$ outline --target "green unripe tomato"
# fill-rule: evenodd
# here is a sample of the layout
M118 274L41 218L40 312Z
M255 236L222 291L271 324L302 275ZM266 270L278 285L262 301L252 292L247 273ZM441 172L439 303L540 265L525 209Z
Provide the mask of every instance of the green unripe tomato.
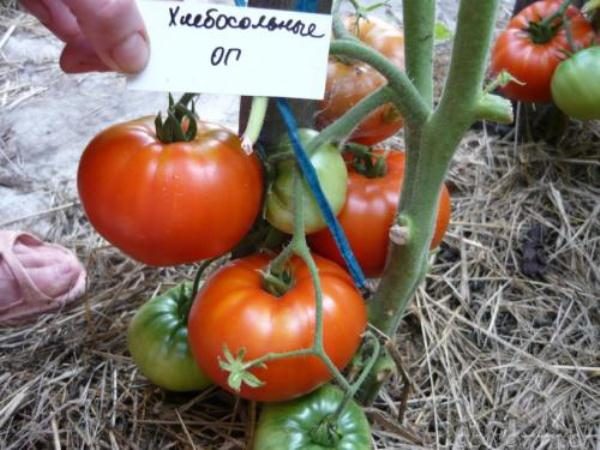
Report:
M332 418L345 395L340 389L330 385L326 385L304 397L283 403L268 403L264 405L257 426L253 450L367 450L372 448L370 427L362 408L352 400L336 420Z
M600 47L595 46L580 51L560 64L553 75L551 86L553 99L559 109L572 118L584 120L600 119Z
M207 376L201 372L192 356L188 341L187 319L192 300L192 283L183 283L148 301L138 310L130 324L127 337L129 350L140 372L156 385L162 388L173 391L191 391L203 389L212 383Z
M265 218L272 226L286 233L292 233L294 224L293 211L294 199L294 174L301 176L293 160L280 162L276 168L276 175L267 192L265 202ZM316 149L310 156L310 161L317 173L318 179L326 198L335 214L339 213L343 206L346 198L348 176L346 166L341 154L335 146L330 144L326 144ZM305 231L308 234L325 228L326 224L318 205L308 185L304 182L302 195ZM302 145L307 143L319 133L309 129L300 129L299 134ZM292 145L287 135L280 140L277 148L277 152L293 152Z

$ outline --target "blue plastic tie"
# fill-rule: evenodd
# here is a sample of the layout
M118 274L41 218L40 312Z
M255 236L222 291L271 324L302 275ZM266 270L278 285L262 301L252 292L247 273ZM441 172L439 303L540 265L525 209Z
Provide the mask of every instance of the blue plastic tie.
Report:
M235 2L236 6L241 7L245 7L246 5L246 1L244 0L235 0Z

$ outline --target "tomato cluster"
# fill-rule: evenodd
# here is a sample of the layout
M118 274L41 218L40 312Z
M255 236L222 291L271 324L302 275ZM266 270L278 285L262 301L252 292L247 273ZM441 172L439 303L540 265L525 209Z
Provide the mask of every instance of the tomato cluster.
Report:
M346 270L308 184L298 196L295 181L300 174L293 156L292 145L287 135L268 151L266 161L244 151L239 136L223 127L201 121L181 103L176 105L171 101L167 121L146 117L113 126L98 134L88 145L81 158L77 180L82 207L98 233L128 256L147 265L170 266L221 257L239 246L257 224L266 224L289 235L294 232L294 202L302 202L304 229L315 255L316 276L305 256L291 256L272 273L272 255L262 251L233 260L212 274L197 291L187 282L149 300L137 311L128 329L128 348L137 367L151 382L169 391L201 390L212 382L247 399L265 402L286 401L313 392L300 403L281 405L291 423L308 412L319 420L334 413L344 397L335 388L323 387L333 376L330 363L343 371L358 349L367 326L366 304ZM395 219L404 172L404 153L365 148L396 133L403 121L391 103L376 109L354 131L348 140L364 149L367 167L374 165L384 170L363 172L335 145L327 142L308 155L326 199L337 216L359 261L368 276L381 276L390 243L387 234ZM325 127L384 84L386 79L367 65L331 59L329 66L326 97L316 118L317 127ZM403 68L403 33L378 19L350 18L345 23L348 30ZM344 448L363 448L369 442L368 423L355 405L337 419L344 434ZM450 212L449 194L443 187L432 248L439 244L448 224ZM300 129L299 138L304 145L319 134L316 130ZM275 448L280 444L258 434L258 448ZM262 420L269 429L280 413L266 411ZM328 356L324 359L314 354L316 346ZM246 361L266 361L244 369ZM315 276L321 288L316 293ZM273 354L294 353L277 358ZM273 289L273 276L279 284Z
M503 71L508 72L514 79L499 89L509 99L527 102L549 102L554 101L559 108L572 117L582 119L600 118L600 91L597 87L600 74L597 47L591 47L598 38L591 23L577 7L570 5L563 12L564 4L563 0L542 0L533 3L522 10L511 19L506 28L498 37L492 50L491 71L494 76Z

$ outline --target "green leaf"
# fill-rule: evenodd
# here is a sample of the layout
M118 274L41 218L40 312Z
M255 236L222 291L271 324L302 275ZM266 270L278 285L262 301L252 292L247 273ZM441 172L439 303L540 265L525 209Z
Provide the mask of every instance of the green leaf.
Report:
M587 13L600 8L600 0L590 0L583 6L582 11L585 13Z
M434 40L439 43L440 42L444 42L451 39L453 35L451 30L442 22L436 22L434 28Z

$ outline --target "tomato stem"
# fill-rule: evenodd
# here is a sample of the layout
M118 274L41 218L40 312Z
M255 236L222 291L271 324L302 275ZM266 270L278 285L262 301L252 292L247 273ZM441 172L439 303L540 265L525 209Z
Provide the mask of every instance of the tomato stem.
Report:
M346 391L343 399L332 416L336 422L349 403L356 395L367 379L367 378L371 373L380 357L381 349L381 345L378 338L372 333L369 330L365 335L365 340L363 346L365 348L369 348L370 343L372 345L371 349L371 353L358 378L352 385L350 389Z
M247 125L242 135L242 147L246 153L250 154L261 133L264 123L268 106L268 97L253 97Z
M403 245L392 244L388 263L383 277L369 305L369 322L388 336L394 336L405 310L428 270L429 246L432 238L440 192L450 161L465 132L477 117L485 73L487 55L490 45L499 0L490 0L483 2L476 0L461 0L450 68L442 96L435 111L423 121L406 121L406 141L407 163L399 206L397 224L408 228L408 241ZM374 369L369 375L358 397L364 403L372 402L382 382ZM360 352L368 355L369 348ZM407 38L407 43L415 41Z
M360 101L338 119L322 130L317 136L307 143L306 148L307 153L311 153L323 145L335 141L340 141L347 137L359 124L368 114L383 105L390 102L392 98L392 90L385 85Z
M347 143L344 147L344 151L351 153L353 157L352 165L355 171L368 178L382 178L387 172L386 155L374 155L370 148L361 144L351 143Z
M189 93L185 93L176 104L171 93L169 96L169 104L167 112L167 117L164 121L160 112L155 119L155 130L157 138L163 143L167 144L177 142L189 142L196 138L197 130L197 123L193 100L196 94ZM191 108L187 107L191 101Z
M202 277L207 268L214 262L216 258L212 258L204 261L200 264L196 272L193 284L191 299L190 303L190 307L197 295ZM188 309L189 311L189 306Z
M436 0L402 0L404 22L406 70L407 76L412 81L428 107L432 109L433 103L433 56Z
M425 122L431 113L431 109L424 100L406 74L398 69L395 65L384 56L375 50L361 43L348 40L333 41L330 47L330 53L334 55L339 55L351 57L362 61L370 65L380 72L388 81L388 85L391 89L392 101L405 119L407 124L412 124L417 126Z

